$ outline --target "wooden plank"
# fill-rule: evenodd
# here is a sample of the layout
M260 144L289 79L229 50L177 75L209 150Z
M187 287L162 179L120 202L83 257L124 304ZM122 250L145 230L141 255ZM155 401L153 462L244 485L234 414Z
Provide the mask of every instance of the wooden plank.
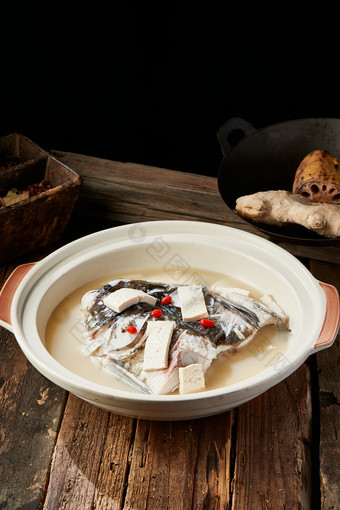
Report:
M149 221L167 219L200 219L204 221L224 221L225 213L229 212L218 193L216 179L206 176L199 176L188 173L129 163L118 162L85 156L79 154L54 152L60 160L66 163L80 174L83 180L83 191L77 207L78 211L86 216L89 214L89 206L92 206L93 212L98 218L109 218L120 223L130 223L136 221ZM235 220L241 222L235 216Z
M129 464L129 452L134 433L134 420L109 413L83 401L70 394L67 404L52 461L50 477L43 509L49 509L62 508L84 510L95 508L115 510L122 508L127 472Z
M232 431L234 414L232 410L217 416L204 419L181 422L156 422L139 420L137 428L133 451L127 491L124 508L172 509L181 510L194 508L198 510L206 508L213 509L229 508L230 496L230 482Z
M340 462L339 458L340 454L340 384L339 373L340 351L340 338L339 334L332 347L319 352L316 357L317 358L320 414L320 418L316 414L315 419L320 419L320 445L319 451L320 459L320 475L321 509L324 510L340 508ZM335 285L340 293L340 270L339 266L313 261L311 262L311 270L315 277L321 281Z
M247 508L275 510L286 508L291 510L304 509L309 509L311 502L311 436L312 414L310 381L308 368L305 364L287 379L255 399L241 406L238 410L237 427L236 432L237 436L232 510L243 510Z
M79 173L83 180L83 188L74 213L79 215L85 222L87 218L95 218L105 223L111 221L116 224L123 224L143 221L166 220L180 220L203 221L226 225L249 232L264 238L269 239L267 235L258 230L228 209L220 196L216 178L132 163L124 163L72 153L67 153L59 151L51 151L58 159ZM340 263L339 246L319 246L299 245L279 242L282 247L296 256L312 258L325 261Z
M1 448L0 477L0 507L4 509L25 508L36 509L40 508L40 501L43 496L48 475L50 460L53 451L60 422L60 418L65 404L65 396L66 392L49 381L44 377L29 363L19 347L12 333L0 327L0 361L1 365L0 380L0 428ZM1 278L1 286L14 267L2 268L0 272Z
M95 508L105 509L136 508L158 509L162 508L179 509L228 508L230 496L230 459L233 413L229 412L208 419L180 422L159 422L138 420L135 432L135 420L105 412L70 395L53 458L49 483L43 509L64 508L85 510Z

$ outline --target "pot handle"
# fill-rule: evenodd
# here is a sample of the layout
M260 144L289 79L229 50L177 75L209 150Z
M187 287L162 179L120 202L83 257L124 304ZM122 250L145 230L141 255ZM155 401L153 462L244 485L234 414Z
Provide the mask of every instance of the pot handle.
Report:
M317 341L313 347L314 351L313 352L321 350L331 346L334 342L339 331L340 323L340 303L339 294L336 287L332 285L323 282L319 282L319 283L325 294L326 302L326 312L323 326Z
M36 263L26 263L19 266L15 268L6 281L3 286L0 292L0 325L13 332L11 321L11 306L13 298L18 287L24 277L28 272Z
M230 119L225 123L221 126L217 133L217 137L224 155L228 154L234 145L229 140L232 134L238 132L239 135L241 135L241 139L244 137L249 135L256 131L253 125L247 121L239 117L234 117Z

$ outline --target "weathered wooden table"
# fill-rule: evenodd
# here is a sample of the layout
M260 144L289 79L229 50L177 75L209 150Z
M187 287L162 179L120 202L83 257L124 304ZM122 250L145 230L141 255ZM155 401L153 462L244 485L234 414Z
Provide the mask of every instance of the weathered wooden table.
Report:
M338 337L332 347L312 356L290 377L260 396L238 408L213 417L183 422L153 422L119 416L96 408L51 383L33 368L22 353L12 333L0 328L1 367L0 372L1 401L0 410L0 509L7 509L149 509L301 509L318 508L325 509L340 509L340 346ZM53 151L58 158L81 174L84 182L83 190L69 225L58 245L50 247L50 251L80 236L118 224L151 220L174 219L200 220L229 225L260 234L228 212L219 195L215 178L127 163L121 163L69 153ZM287 249L302 260L316 277L340 288L340 263L339 246L322 248L287 245ZM0 268L1 286L17 264L44 257L47 253L36 252L23 260L13 261Z

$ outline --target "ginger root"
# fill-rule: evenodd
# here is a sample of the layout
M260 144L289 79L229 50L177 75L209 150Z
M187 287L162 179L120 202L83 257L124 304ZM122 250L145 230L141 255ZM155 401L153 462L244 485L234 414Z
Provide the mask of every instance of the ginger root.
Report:
M340 158L335 157L323 150L314 150L302 160L296 172L292 189L293 193L302 195L313 202L320 202L334 204L340 204Z
M286 224L299 224L319 234L329 238L335 238L340 236L340 206L331 204L319 203L313 203L308 199L300 195L290 193L284 190L275 190L271 191L266 191L240 197L236 201L235 211L242 217L261 223L279 226Z

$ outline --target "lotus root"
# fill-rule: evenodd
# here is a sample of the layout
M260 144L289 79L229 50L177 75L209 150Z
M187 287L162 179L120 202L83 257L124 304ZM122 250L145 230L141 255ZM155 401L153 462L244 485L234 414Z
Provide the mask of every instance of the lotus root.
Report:
M293 193L302 195L313 202L319 202L333 204L340 204L340 158L335 157L323 150L314 150L305 157L300 164L296 172L293 187Z

